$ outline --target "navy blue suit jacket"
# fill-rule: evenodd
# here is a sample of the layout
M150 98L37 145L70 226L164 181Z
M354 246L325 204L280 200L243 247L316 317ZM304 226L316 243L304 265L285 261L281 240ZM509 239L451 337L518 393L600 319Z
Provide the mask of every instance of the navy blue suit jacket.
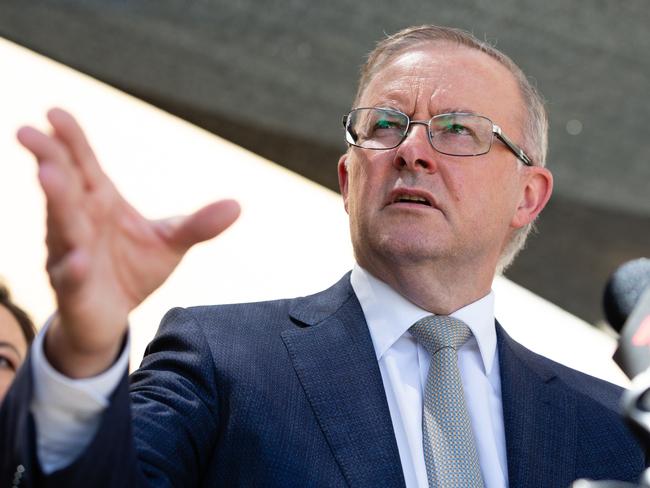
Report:
M346 276L330 289L309 297L260 303L173 309L165 316L154 341L150 344L140 369L122 382L113 395L98 432L88 449L70 467L44 478L35 457L33 421L27 411L32 387L29 363L23 368L0 414L2 456L0 486L10 486L19 464L25 467L19 486L70 486L115 487L135 486L396 487L404 486L400 460L378 365L362 310ZM512 487L566 487L579 477L636 480L644 465L644 457L618 417L620 388L569 369L533 353L512 340L497 324L509 480Z

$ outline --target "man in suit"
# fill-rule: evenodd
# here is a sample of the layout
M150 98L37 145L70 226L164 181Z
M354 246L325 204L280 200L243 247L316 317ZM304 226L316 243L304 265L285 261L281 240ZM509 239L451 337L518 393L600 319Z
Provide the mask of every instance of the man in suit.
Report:
M510 339L494 319L491 279L513 259L531 225L550 197L553 176L544 168L547 122L540 98L514 63L500 52L459 30L425 26L403 30L378 44L365 65L354 106L344 121L349 149L338 162L339 179L358 265L334 286L313 296L265 303L174 309L167 314L139 369L128 382L125 337L128 312L162 282L192 244L217 234L235 219L239 209L233 201L217 202L182 220L147 222L123 200L102 172L75 121L60 109L49 112L53 135L23 128L18 137L39 159L39 177L48 201L48 268L58 299L59 311L38 339L2 410L2 482L20 486L566 486L579 477L635 480L643 467L643 456L618 417L618 388L535 355ZM459 330L465 338L453 346L453 365L443 367L425 336ZM454 409L437 413L453 394ZM462 467L451 477L447 464ZM431 386L445 377L442 389Z

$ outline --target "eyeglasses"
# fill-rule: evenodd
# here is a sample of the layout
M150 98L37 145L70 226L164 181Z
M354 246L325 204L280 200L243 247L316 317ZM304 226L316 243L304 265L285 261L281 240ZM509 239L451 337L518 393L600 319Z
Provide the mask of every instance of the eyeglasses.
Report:
M486 117L469 113L447 113L434 116L427 121L411 120L408 115L396 110L383 108L356 108L343 118L347 143L364 149L381 150L393 149L401 144L407 137L410 127L417 124L426 125L429 140L433 148L440 153L453 156L478 156L489 152L495 135L500 140L527 166L533 166L532 161L522 149L508 138L496 124Z

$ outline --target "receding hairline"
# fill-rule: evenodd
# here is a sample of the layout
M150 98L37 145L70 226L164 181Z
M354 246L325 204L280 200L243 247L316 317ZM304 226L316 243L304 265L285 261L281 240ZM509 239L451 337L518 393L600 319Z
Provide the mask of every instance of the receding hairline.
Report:
M382 53L373 60L369 58L368 62L373 61L370 71L364 68L353 104L353 108L359 106L361 100L374 79L379 74L398 58L403 55L420 50L425 50L430 47L439 48L440 50L449 49L457 49L463 51L480 53L485 55L495 63L500 66L504 73L508 75L514 91L517 93L519 108L517 116L520 126L525 122L528 116L528 108L518 78L509 65L504 63L499 57L492 55L492 52L485 49L481 49L473 45L462 42L457 42L453 39L424 39L402 45L399 49L393 49L384 55Z
M373 59L373 52L363 67L356 95L354 99L353 106L357 105L368 87L377 74L384 70L389 65L398 58L403 55L413 51L424 50L428 47L440 48L440 50L449 49L456 49L465 51L482 53L494 61L508 73L515 87L520 88L519 83L515 74L511 68L511 65L503 63L501 59L493 55L492 52L485 49L480 49L473 45L461 42L457 42L452 39L423 39L402 45L398 48L392 48L386 52L382 51ZM520 97L523 103L523 94L519 93Z
M484 53L506 68L516 80L520 77L525 75L516 63L508 56L486 41L481 41L469 32L456 28L431 25L423 25L407 28L388 36L377 43L362 66L356 95L354 99L356 103L374 75L393 59L407 51L416 49L424 44L446 44L452 47L462 47Z

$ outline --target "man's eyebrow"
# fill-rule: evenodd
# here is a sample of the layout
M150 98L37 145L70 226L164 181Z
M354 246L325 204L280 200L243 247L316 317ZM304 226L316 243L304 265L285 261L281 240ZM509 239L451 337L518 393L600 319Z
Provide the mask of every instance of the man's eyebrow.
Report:
M457 113L466 113L476 115L478 115L478 113L471 109L460 107L456 106L458 107L449 107L440 109L435 112L436 114Z
M386 108L397 109L401 111L404 110L403 107L404 103L396 97L385 97L380 100L374 102L371 105L378 108Z
M403 89L392 89L382 93L376 94L370 99L371 103L375 105L386 103L395 103L401 105L408 104L410 99L409 93Z
M7 348L12 349L17 354L19 358L22 358L22 355L14 345L8 342L4 341L0 341L0 348L4 347Z

